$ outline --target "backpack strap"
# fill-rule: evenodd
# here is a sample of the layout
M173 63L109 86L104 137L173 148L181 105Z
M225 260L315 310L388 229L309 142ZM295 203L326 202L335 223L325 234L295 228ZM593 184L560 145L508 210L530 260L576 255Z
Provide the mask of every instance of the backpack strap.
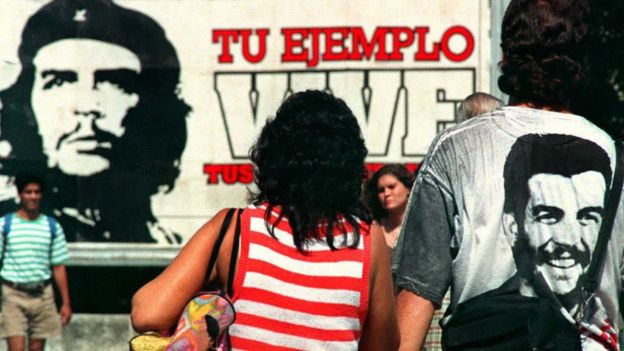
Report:
M51 238L49 249L49 255L50 265L52 262L53 248L54 244L54 240L56 235L57 227L57 221L51 216L47 216L46 214L46 217L48 221Z
M8 214L4 216L5 220L3 227L3 239L6 239L10 230L14 213L8 213Z
M51 235L51 242L53 242L55 238L57 230L57 221L51 216L47 216L46 214L47 221L48 219L50 233Z
M11 224L13 219L14 213L9 213L4 216L4 222L2 230L2 255L0 258L0 267L1 269L2 265L6 251L7 242L8 238L8 233L10 232Z
M4 221L2 229L2 255L0 258L0 268L2 265L2 261L3 261L6 250L8 235L10 231L14 213L9 213L4 216ZM49 225L49 229L51 238L49 249L49 258L51 263L52 257L54 240L56 236L57 232L57 221L53 217L45 215Z

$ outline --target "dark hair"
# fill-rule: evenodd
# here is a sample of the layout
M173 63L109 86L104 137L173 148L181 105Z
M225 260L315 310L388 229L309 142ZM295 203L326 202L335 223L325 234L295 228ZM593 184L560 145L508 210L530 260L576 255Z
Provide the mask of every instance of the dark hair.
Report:
M513 213L518 223L523 223L526 208L530 195L528 184L529 179L536 174L545 173L561 175L567 177L589 171L598 171L603 175L607 189L610 185L612 174L609 156L601 147L590 141L569 135L551 134L527 134L517 139L511 148L504 165L504 186L505 192L504 213Z
M33 59L41 48L51 43L66 39L92 39L125 47L137 55L141 63L141 71L134 86L140 102L128 111L123 121L126 133L115 143L111 157L111 167L126 173L146 174L141 187L148 195L156 193L161 185L170 191L179 173L179 160L186 143L186 116L191 109L177 94L180 72L179 62L174 48L167 38L161 26L151 18L139 12L121 7L108 0L56 0L44 6L29 18L22 33L22 40L18 52L22 70L15 84L0 94L2 101L2 118L0 124L3 137L11 143L12 149L11 159L28 167L38 166L43 169L46 164L46 157L42 150L42 140L38 130L37 119L33 112L30 97L33 86L35 70ZM78 12L82 10L83 18L76 19Z
M22 193L28 184L38 184L42 192L45 188L45 184L43 178L33 174L27 173L21 173L15 176L15 184L19 193Z
M501 33L501 43L503 58L499 64L502 74L499 78L498 83L501 90L511 96L512 103L531 103L537 108L548 107L555 110L561 110L569 107L571 101L582 88L584 77L584 61L586 54L586 40L588 36L589 6L586 0L513 0L508 7L504 16Z
M293 231L294 244L302 252L308 238L325 239L331 249L335 249L333 232L336 227L341 230L347 244L347 230L341 222L342 217L355 228L355 238L349 247L356 247L359 241L358 218L367 221L371 219L360 199L364 169L364 161L367 151L358 123L349 107L340 99L323 92L310 90L291 95L279 108L274 119L267 122L251 151L251 158L256 167L254 175L259 192L251 195L255 203L268 202L266 217L267 227L273 236L273 230L269 226L270 211L277 206L282 208L275 225L285 216ZM319 228L320 223L327 224L327 229Z
M411 189L415 180L415 175L409 171L406 167L400 164L387 164L382 167L372 175L366 184L365 194L366 202L374 217L377 221L383 218L388 214L379 200L378 193L378 182L381 177L388 174L395 176L406 188Z

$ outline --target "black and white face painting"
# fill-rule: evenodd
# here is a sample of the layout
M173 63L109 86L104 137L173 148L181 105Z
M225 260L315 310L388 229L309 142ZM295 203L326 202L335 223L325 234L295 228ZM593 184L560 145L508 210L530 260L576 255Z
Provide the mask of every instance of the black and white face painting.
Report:
M180 173L180 161L187 139L186 118L191 109L180 93L181 66L176 50L160 23L148 15L107 0L53 0L38 9L25 22L17 52L21 70L15 82L0 93L2 105L0 123L1 137L11 149L0 169L9 176L18 174L24 169L41 174L49 183L42 210L55 214L65 230L68 241L148 242L178 243L181 236L160 226L151 206L151 196L171 191Z
M88 176L104 171L110 167L110 153L116 140L124 134L125 130L123 122L128 110L136 106L140 98L133 88L132 82L142 70L139 58L129 50L118 45L90 39L66 39L46 45L40 49L33 60L35 71L31 99L33 111L42 138L43 150L48 159L48 167L57 167L67 175Z

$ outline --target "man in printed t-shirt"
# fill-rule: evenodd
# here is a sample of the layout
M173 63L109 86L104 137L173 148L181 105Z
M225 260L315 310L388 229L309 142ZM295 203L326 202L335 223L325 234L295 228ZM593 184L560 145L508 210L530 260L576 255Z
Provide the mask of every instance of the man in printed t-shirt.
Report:
M578 315L579 294L578 285L591 259L603 215L605 191L610 187L615 161L614 142L608 135L583 117L573 114L570 109L571 101L581 91L584 79L583 64L588 27L589 7L586 0L512 0L503 19L501 45L503 50L502 73L499 83L501 90L510 96L509 106L466 122L442 133L434 141L421 167L413 190L393 262L400 290L397 300L402 350L419 350L428 327L434 308L439 307L446 291L451 287L451 303L444 324L453 319L453 312L459 303L498 288L511 279L520 279L520 294L534 297L534 279L540 272L561 307L561 314L572 323ZM572 326L578 329L583 350L618 350L617 331L620 327L619 305L622 283L622 265L624 241L624 215L620 204L611 238L606 251L595 299L589 304L580 322Z

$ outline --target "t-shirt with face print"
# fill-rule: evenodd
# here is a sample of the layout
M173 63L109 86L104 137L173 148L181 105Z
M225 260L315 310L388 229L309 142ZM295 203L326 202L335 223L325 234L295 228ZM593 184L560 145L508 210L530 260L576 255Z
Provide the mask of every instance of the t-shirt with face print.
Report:
M512 278L519 279L521 295L535 296L536 277L541 276L567 319L573 321L580 315L580 285L591 259L604 213L605 193L612 183L615 155L613 140L608 135L581 116L564 113L518 107L505 107L496 111L468 121L441 133L433 142L422 164L410 198L402 232L392 260L398 285L440 305L447 288L452 287L451 311L458 303L499 287ZM620 205L595 299L586 308L580 330L584 350L617 349L617 331L620 327L618 314L621 285L622 249L624 242L624 216Z

